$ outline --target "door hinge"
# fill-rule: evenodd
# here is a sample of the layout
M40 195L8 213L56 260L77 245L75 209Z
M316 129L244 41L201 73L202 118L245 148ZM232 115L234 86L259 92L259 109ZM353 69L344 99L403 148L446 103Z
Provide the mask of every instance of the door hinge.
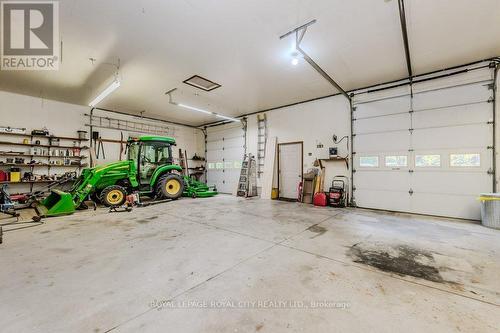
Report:
M413 189L410 189L409 192L410 196L414 194L414 193Z

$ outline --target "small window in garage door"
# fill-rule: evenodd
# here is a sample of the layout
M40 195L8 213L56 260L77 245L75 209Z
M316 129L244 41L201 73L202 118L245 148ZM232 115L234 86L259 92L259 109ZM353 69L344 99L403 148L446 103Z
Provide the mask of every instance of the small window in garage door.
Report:
M377 156L361 156L359 162L360 167L375 168L379 167L379 157Z
M439 155L416 155L415 158L415 166L418 167L440 167L441 165L441 156Z
M450 166L453 167L479 167L481 166L480 159L480 154L451 154L450 157Z
M408 157L404 155L400 155L402 156L386 156L385 159L385 166L388 167L407 167L408 165Z

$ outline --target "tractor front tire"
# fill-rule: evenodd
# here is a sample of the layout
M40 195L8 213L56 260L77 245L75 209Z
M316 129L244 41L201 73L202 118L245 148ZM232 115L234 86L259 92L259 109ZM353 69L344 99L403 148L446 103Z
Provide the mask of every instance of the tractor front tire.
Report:
M125 188L117 185L112 185L114 186L109 186L102 190L99 196L99 201L107 207L117 206L121 206L125 201L127 196L127 192Z
M182 196L184 189L184 183L183 179L179 175L170 173L162 176L158 179L156 186L156 197L159 199L170 199L175 200Z

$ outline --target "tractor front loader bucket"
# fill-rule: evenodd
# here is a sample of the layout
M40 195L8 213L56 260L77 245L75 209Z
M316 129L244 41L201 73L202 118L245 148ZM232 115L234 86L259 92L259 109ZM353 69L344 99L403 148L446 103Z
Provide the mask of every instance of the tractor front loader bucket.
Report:
M73 201L72 194L58 190L53 190L49 196L40 203L35 206L35 208L39 216L43 217L47 217L63 215L71 214L75 212L75 205Z

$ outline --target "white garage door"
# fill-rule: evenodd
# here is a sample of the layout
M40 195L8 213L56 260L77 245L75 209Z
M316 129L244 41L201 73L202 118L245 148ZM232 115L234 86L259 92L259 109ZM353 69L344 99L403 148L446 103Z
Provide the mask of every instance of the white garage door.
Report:
M245 142L244 131L240 123L235 124L213 127L207 129L207 183L210 185L216 185L219 192L224 193L232 194L236 193L237 186L241 169L241 164L244 154L244 148Z
M372 97L365 95L357 98L354 114L354 192L356 204L361 207L472 219L480 219L478 195L483 192L491 192L493 187L492 162L493 131L492 79L492 71L487 69L476 71L457 77L418 83L413 86L413 98L409 93L409 87L403 87Z

